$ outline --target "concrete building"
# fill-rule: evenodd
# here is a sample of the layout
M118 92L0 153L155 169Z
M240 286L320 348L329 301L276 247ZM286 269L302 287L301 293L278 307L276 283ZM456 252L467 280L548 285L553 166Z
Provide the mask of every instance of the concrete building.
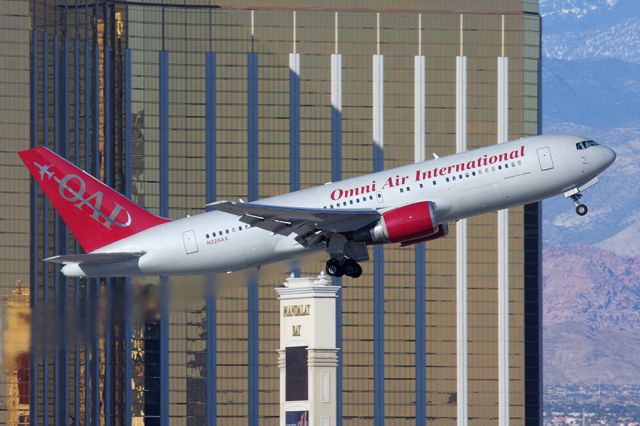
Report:
M78 248L21 167L15 152L33 145L48 145L157 213L175 218L201 211L205 203L218 199L255 199L424 159L433 152L442 155L539 133L540 23L537 0L370 1L225 1L214 3L198 1L162 5L155 2L107 2L95 3L3 0L0 48L0 121L3 135L1 195L3 212L2 293L11 294L19 281L31 284L32 328L30 415L38 425L49 419L135 424L277 424L279 415L278 302L272 291L291 271L315 275L324 265L323 255L264 269L258 276L229 277L207 292L199 278L124 280L66 280L38 259ZM336 320L339 352L337 410L338 424L539 424L541 413L539 206L531 205L459 221L448 238L408 248L376 246L360 280L343 279ZM10 400L8 373L0 371L0 399Z

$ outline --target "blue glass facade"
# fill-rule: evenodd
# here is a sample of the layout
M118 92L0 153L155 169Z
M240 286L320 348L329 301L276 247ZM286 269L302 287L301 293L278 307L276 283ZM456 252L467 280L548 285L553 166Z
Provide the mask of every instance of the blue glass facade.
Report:
M528 134L527 119L538 106L520 83L537 54L526 51L522 37L525 19L538 20L514 0L498 12L462 1L449 12L404 1L402 9L384 9L380 14L382 44L376 49L376 11L343 9L313 10L303 1L297 15L297 52L291 52L293 9L248 11L234 5L218 7L112 2L89 4L34 1L32 11L30 66L30 146L47 145L160 215L176 218L198 212L215 199L255 199L413 161L411 113L417 13L425 14L425 50L429 60L427 92L428 149L444 154L453 152L452 83L450 76L458 46L456 23L460 9L472 14L471 30L485 35L469 47L471 86L478 114L470 113L472 146L492 143L492 90L498 15L506 14L513 37L507 49L514 65L512 133L516 136ZM324 256L312 256L296 264L279 265L229 284L174 278L69 280L39 259L78 250L78 246L34 185L30 187L29 257L32 337L29 416L34 424L131 424L141 418L150 424L277 424L277 304L273 290L290 271L316 275L324 263ZM337 336L339 351L337 424L425 424L428 419L454 422L455 371L451 372L451 347L452 267L452 244L445 241L406 249L376 246L360 280L334 280L344 286L338 301ZM525 294L512 302L522 321L513 337L514 358L523 378L513 387L514 420L534 424L539 414L540 368L539 303L539 211L532 206L514 210L513 250L522 254L523 269L513 271L513 285ZM494 225L489 215L472 224L472 261L478 265L477 294L470 303L484 304L494 260L482 255ZM493 419L494 372L491 365L477 379L485 388L470 397L474 417ZM371 56L380 53L384 75L376 89ZM490 325L471 333L472 338L484 343L494 341ZM299 54L299 74L289 66L289 53ZM385 148L376 137L375 120L385 122L380 131ZM196 294L187 301L177 300L190 291ZM470 361L481 371L483 361ZM376 108L376 90L383 90Z

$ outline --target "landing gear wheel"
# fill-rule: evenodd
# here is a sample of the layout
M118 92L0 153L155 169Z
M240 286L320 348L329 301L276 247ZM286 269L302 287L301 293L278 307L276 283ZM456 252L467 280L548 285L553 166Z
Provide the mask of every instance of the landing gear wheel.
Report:
M340 277L344 275L344 268L343 266L338 259L332 258L333 259L329 259L326 263L326 268L325 268L328 275L336 277Z
M353 278L357 278L361 276L362 274L362 269L360 265L355 261L352 259L347 259L344 263L344 271L345 275L346 275Z
M578 204L576 207L576 212L579 216L583 216L587 214L588 210L587 206L583 204Z

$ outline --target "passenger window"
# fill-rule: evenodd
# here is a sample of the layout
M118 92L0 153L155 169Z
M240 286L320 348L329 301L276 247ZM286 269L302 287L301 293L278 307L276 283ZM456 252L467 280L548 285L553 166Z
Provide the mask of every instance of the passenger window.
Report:
M434 186L436 185L436 181L435 180L432 182Z
M476 172L474 170L472 173L472 176L476 176Z
M421 188L423 188L423 184L421 182L420 187Z
M407 187L406 190L409 191L410 191L410 187Z
M227 234L229 234L229 229L226 229L225 232Z
M499 164L498 169L501 170L502 168L501 164L500 166Z
M402 188L400 188L400 192L403 193L404 191L404 189Z
M209 239L209 234L206 234L206 238Z
M455 181L456 179L456 178L454 175L452 178L452 181Z
M448 176L446 179L446 182L449 182L450 180L450 179Z

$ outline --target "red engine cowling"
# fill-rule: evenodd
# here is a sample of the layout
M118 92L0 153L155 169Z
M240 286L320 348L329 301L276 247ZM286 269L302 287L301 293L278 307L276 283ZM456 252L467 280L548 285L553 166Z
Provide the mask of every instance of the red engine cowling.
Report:
M383 213L381 219L375 227L371 229L370 234L373 242L390 242L392 243L419 240L437 233L439 229L435 217L435 210L432 202L419 202L391 210Z
M421 242L425 242L433 240L447 236L449 232L448 223L438 225L436 232L430 235L425 236L421 238L401 242L401 246L404 247L410 245L416 244Z

